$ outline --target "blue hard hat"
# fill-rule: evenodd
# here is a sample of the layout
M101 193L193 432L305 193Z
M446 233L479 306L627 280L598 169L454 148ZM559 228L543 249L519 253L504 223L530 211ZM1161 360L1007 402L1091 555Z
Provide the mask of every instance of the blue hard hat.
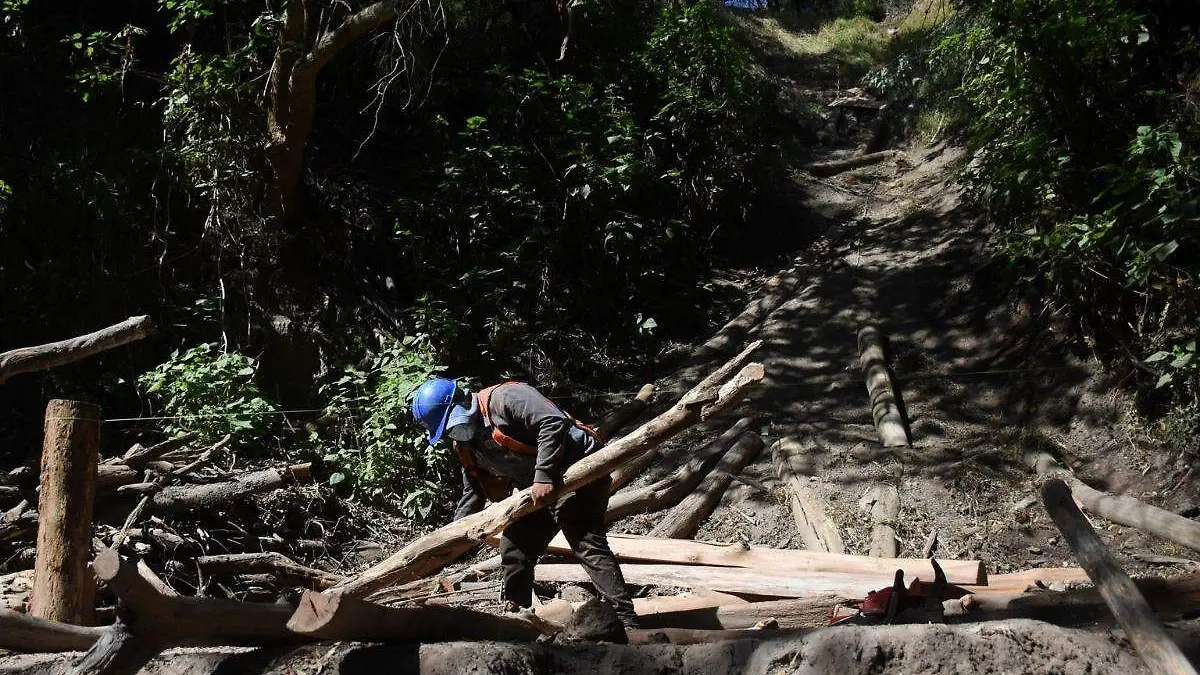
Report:
M412 410L415 420L427 431L430 445L439 441L445 429L452 408L457 386L453 380L434 378L422 384L414 393L412 403Z

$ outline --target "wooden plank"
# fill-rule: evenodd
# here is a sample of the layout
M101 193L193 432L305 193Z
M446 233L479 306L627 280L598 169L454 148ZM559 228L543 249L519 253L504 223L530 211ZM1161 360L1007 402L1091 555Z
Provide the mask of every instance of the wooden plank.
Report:
M1168 636L1163 626L1141 593L1121 567L1074 502L1070 487L1061 479L1052 479L1044 484L1042 492L1043 501L1047 510L1096 586L1112 613L1152 672L1174 675L1196 675L1196 671L1179 648Z
M805 544L810 550L842 554L846 551L839 529L828 515L821 499L808 485L808 476L805 470L804 447L794 437L786 437L776 442L773 447L773 460L778 477L788 492L789 502L797 530Z
M707 475L698 487L662 517L650 532L650 536L687 539L692 537L720 503L734 475L738 474L757 457L764 444L760 436L749 431L739 439L720 461L715 469Z
M608 538L610 547L619 561L643 563L668 563L769 570L773 572L811 574L830 573L865 574L876 575L890 583L896 569L903 569L907 579L933 580L934 573L930 560L917 558L879 558L814 551L749 547L739 543L734 544L658 538L609 533ZM988 585L989 579L982 562L977 560L939 560L949 583L956 585ZM548 552L567 555L572 552L560 533L547 548ZM1052 572L1043 576L1053 581L1063 579ZM1070 578L1086 577L1082 570L1071 570L1079 574ZM1034 582L1028 581L1020 590Z

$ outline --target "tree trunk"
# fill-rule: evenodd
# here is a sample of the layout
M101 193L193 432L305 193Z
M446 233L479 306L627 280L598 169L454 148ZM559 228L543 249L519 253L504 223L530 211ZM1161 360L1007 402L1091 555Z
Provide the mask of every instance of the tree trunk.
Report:
M287 626L297 634L323 640L400 641L410 642L470 640L532 641L543 633L530 621L516 617L500 616L459 607L387 607L340 593L326 594L306 590L297 609Z
M443 527L412 542L386 560L357 577L332 589L352 594L362 594L422 577L457 559L489 536L496 536L517 519L553 502L557 495L572 491L610 473L615 467L646 450L656 446L688 426L721 414L741 401L746 394L763 380L763 365L754 363L742 367L760 343L755 343L696 386L671 408L633 432L574 464L567 470L562 484L541 504L535 505L527 489L478 513Z
M22 348L0 353L0 385L15 374L39 371L85 359L100 353L144 338L154 333L154 326L148 316L137 316L95 332L67 340L30 347Z
M102 627L82 627L38 618L14 611L0 608L0 649L21 652L49 652L80 651L88 649L104 631Z
M1114 616L1152 672L1177 675L1197 675L1195 670L1177 646L1167 635L1162 625L1142 594L1123 570L1075 504L1069 487L1061 479L1052 479L1043 486L1042 497L1047 510L1092 580Z
M773 459L778 477L788 491L790 506L797 529L806 546L809 550L841 554L846 550L839 529L827 514L821 499L808 485L809 470L806 470L802 455L803 451L799 443L790 436L776 442L773 449Z
M279 553L270 552L266 553L250 553L203 556L196 558L195 562L200 569L209 575L220 574L267 572L278 578L320 590L329 588L345 580L343 576L303 566Z
M763 446L763 441L757 434L750 432L742 436L734 446L721 460L716 468L701 482L700 486L664 515L650 532L650 536L670 538L691 538L719 504L734 475L738 474L757 457Z
M55 399L50 401L46 409L44 442L42 452L36 563L30 612L34 617L66 623L83 624L90 618L91 604L86 602L90 583L85 552L90 549L89 541L94 501L100 436L100 407L90 404Z
M647 408L655 390L654 384L644 384L635 397L607 415L594 426L603 439L610 439L625 426L640 416Z
M643 488L618 492L610 498L605 521L610 523L632 514L660 510L674 506L694 489L721 459L729 449L753 424L753 418L743 417L708 446L693 456L691 460L674 474Z
M186 509L198 509L219 507L235 500L246 496L271 490L293 483L307 479L310 474L311 464L298 464L281 470L270 469L243 474L229 481L200 485L178 486L170 486L155 494L150 503L153 511L160 513Z

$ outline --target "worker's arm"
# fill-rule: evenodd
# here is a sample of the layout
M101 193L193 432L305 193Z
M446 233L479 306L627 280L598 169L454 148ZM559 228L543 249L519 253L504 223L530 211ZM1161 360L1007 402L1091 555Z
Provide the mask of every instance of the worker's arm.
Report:
M561 484L566 464L566 442L571 423L560 409L531 386L523 384L513 384L504 394L505 418L514 423L530 430L531 434L536 436L537 454L534 470L534 483L550 483L556 487Z
M485 506L485 498L481 488L467 473L465 469L460 468L463 487L462 494L456 506L454 517L456 521L479 511Z

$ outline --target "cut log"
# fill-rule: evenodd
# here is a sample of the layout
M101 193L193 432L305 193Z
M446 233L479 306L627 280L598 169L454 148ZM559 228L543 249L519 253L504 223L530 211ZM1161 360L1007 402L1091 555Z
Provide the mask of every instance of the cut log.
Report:
M0 608L0 649L21 652L58 652L87 650L105 630L98 627L85 627L47 620L5 609Z
M816 176L829 176L858 168L891 160L895 160L900 154L895 151L889 150L862 155L840 160L834 160L809 164L802 167L804 171Z
M1145 598L1120 566L1072 499L1071 490L1063 480L1052 479L1043 485L1042 496L1046 509L1094 583L1114 616L1152 672L1179 675L1196 675L1196 671L1179 648L1169 637Z
M211 575L245 573L266 572L283 581L321 590L331 587L345 580L343 576L301 565L281 554L272 553L250 553L203 556L196 558L195 562L204 573Z
M1064 626L1081 625L1093 625L1098 622L1111 622L1113 617L1100 593L1094 587L1058 593L1040 589L1029 592L1002 591L987 587L976 589L972 595L946 603L950 621L975 621L1028 618ZM1167 580L1155 578L1134 580L1136 585L1160 619L1170 621L1194 615L1200 610L1200 573Z
M756 343L705 379L668 410L631 433L569 467L560 486L543 503L553 503L556 495L572 491L611 472L615 467L657 445L690 425L719 415L740 402L745 395L762 381L765 373L761 364L744 365L760 343ZM517 519L539 509L543 505L535 505L527 489L479 512L443 527L414 541L365 573L332 589L352 594L362 594L422 577L459 558L477 543L500 533Z
M696 589L705 589L738 594L749 594L766 598L807 598L832 595L860 599L865 597L868 592L889 586L894 578L894 572L886 574L802 573L755 569L678 565L638 564L622 564L621 569L627 583L638 585L652 585ZM535 580L546 581L586 583L589 579L582 567L576 564L540 564L535 567Z
M663 516L651 531L650 536L685 539L694 536L702 524L718 506L734 475L738 474L757 457L764 445L760 436L749 431L739 439L720 461L715 469L704 478L699 487Z
M1059 568L1035 568L1011 573L990 575L986 584L990 590L1016 591L1020 592L1032 588L1043 588L1056 583L1090 583L1090 579L1084 569L1061 567Z
M104 630L100 639L75 663L73 672L79 675L132 675L163 649L175 646L233 645L264 646L301 642L307 639L289 631L286 624L294 609L290 605L241 602L220 599L164 596L139 572L135 563L121 558L113 549L105 549L97 555L93 567L96 577L107 584L122 602L116 623Z
M894 486L886 485L870 487L859 503L859 507L868 513L872 524L872 531L869 555L873 557L894 558L898 556L898 542L895 528L899 515L899 494Z
M1036 453L1026 457L1026 463L1037 471L1040 476L1055 476L1067 482L1074 499L1084 510L1116 523L1141 530L1200 552L1200 522L1196 521L1148 504L1132 497L1113 495L1097 490L1085 484L1047 453Z
M639 563L667 563L768 570L781 573L815 574L830 573L875 575L888 582L897 569L904 570L907 579L934 580L934 571L929 559L907 558L880 558L800 550L747 547L741 544L713 543L674 539L660 539L623 534L608 534L609 546L619 561ZM989 581L983 563L977 560L939 560L938 564L944 569L948 583L956 585L987 585ZM559 554L571 554L570 548L560 533L549 545L548 552Z
M120 462L102 463L97 468L97 492L101 494L113 492L121 486L142 482L144 477L143 469L149 469L161 475L172 472L176 467L171 463L160 460L146 462L139 470Z
M100 407L91 404L55 399L49 402L45 415L45 429L41 463L36 562L30 614L38 618L70 624L82 624L90 620L91 603L87 602L90 583L85 552L89 550L90 532L95 495L100 435Z
M136 469L142 468L149 462L157 460L166 454L184 447L198 437L198 432L189 432L146 448L138 444L130 448L121 458L121 463ZM226 436L222 442L226 445L231 437Z
M858 344L860 352L860 365L866 378L866 384L871 406L872 417L883 447L907 446L909 442L902 415L899 406L899 402L885 358L882 337L876 327L868 326L861 329L858 336Z
M201 509L218 507L247 496L279 488L309 478L311 464L300 464L281 469L270 469L243 474L229 481L201 485L177 486L170 486L153 495L150 506L153 511L160 513L188 509Z
M808 485L808 464L803 457L804 450L802 445L793 437L786 437L776 442L773 448L773 459L778 477L787 490L790 504L797 530L808 549L843 555L845 548L838 528L828 516L821 499Z
M155 331L149 316L138 316L89 334L63 341L12 350L0 354L0 385L15 374L39 371L85 359L101 352L143 339Z
M777 309L795 295L804 280L813 273L812 266L802 265L779 271L768 279L757 291L755 299L749 302L741 312L729 321L710 338L692 353L691 358L692 362L698 362L731 352L736 345L741 344L752 330L761 324Z
M851 600L835 594L810 598L752 602L731 602L722 599L710 600L708 596L671 596L660 598L635 599L635 608L639 617L639 626L646 629L667 627L710 630L751 628L763 621L774 620L780 629L818 627L828 625L831 613L837 607Z
M602 438L611 439L617 432L636 419L647 409L656 387L652 384L644 384L635 397L604 417L595 427Z
M476 640L531 641L543 634L533 622L518 617L500 616L465 608L429 606L423 607L387 607L341 593L323 594L305 590L298 608L288 625L294 633L316 639L370 641L431 641Z
M694 490L704 477L711 471L737 439L749 430L754 422L753 418L747 417L741 419L708 446L696 454L675 473L651 485L635 490L626 490L616 493L610 498L605 521L610 523L632 514L660 510L673 506Z

